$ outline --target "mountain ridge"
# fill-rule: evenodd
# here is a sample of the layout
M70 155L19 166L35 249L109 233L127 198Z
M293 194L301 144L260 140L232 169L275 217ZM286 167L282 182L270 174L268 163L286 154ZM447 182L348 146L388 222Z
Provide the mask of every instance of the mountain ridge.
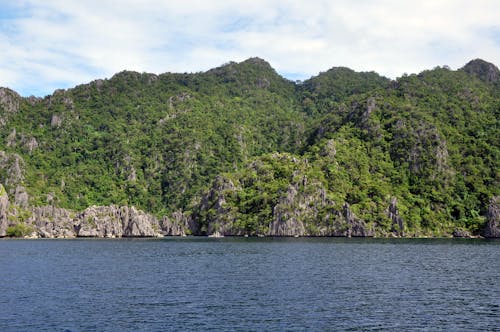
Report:
M291 83L295 83L298 81L290 80L275 71L269 62L259 57L255 56L239 62L231 61L205 71L184 73L176 72L166 72L160 73L142 72L125 69L114 74L108 78L97 78L87 83L78 84L73 87L57 89L54 92L43 97L39 96L22 96L16 91L8 87L0 87L2 89L7 89L17 94L22 98L41 99L52 95L58 91L65 91L73 89L77 87L89 85L111 80L122 75L131 75L157 78L163 75L172 75L187 76L211 73L215 73L228 67L248 64L263 68L270 70L283 79ZM493 75L492 82L497 82L500 76L498 76L500 72L496 64L477 58L467 62L465 65L457 69L479 77L481 72L490 70L490 75ZM300 84L313 80L330 72L345 70L360 74L378 74L374 71L356 71L347 67L341 66L335 66L328 69L300 82ZM381 76L392 82L404 76L413 75L418 75L418 73L411 74L405 73L400 76L392 79Z

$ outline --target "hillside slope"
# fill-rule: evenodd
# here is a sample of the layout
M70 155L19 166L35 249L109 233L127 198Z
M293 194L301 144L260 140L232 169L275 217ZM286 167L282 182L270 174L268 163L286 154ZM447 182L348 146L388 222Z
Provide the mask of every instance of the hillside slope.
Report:
M232 62L206 72L193 74L155 74L120 72L108 80L99 80L67 90L59 90L42 99L24 98L6 88L0 88L0 180L5 187L10 203L6 226L32 219L34 207L51 206L78 212L92 206L134 206L168 222L169 234L173 226L179 233L241 235L399 236L492 234L490 211L500 195L500 139L499 135L500 87L497 67L482 60L473 60L457 71L439 67L392 81L375 73L358 73L343 67L333 68L300 84L283 79L264 59L252 58L240 63Z

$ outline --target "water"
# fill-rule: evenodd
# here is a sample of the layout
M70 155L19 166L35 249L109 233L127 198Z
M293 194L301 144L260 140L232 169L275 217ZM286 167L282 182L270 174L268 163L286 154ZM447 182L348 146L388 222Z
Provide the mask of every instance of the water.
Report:
M500 331L500 241L478 240L277 239L257 239L231 238L217 239L199 238L167 239L102 240L0 240L0 331L115 331L214 330L348 330L393 330Z

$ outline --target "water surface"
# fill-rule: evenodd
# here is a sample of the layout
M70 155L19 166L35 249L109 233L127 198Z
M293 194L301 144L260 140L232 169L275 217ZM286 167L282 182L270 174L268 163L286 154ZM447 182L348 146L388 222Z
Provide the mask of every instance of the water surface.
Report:
M163 239L69 240L0 240L0 331L120 331L209 330L395 330L492 330L500 331L500 242L481 240L438 240L325 239L167 238Z

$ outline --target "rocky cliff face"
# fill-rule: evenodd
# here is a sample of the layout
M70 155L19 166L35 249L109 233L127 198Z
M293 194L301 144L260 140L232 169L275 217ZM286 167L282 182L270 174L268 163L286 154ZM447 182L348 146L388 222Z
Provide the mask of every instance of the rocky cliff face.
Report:
M4 109L6 112L13 113L17 112L19 109L21 97L15 92L9 89L0 87L0 107Z
M347 237L356 236L365 237L374 236L374 230L352 212L348 204L341 205L328 198L327 191L322 182L314 177L307 174L308 160L301 160L284 155L272 155L270 160L286 160L295 171L290 171L290 184L282 189L277 190L259 198L255 197L248 199L245 186L257 186L251 182L259 180L243 178L234 181L224 177L220 176L214 182L211 188L201 200L197 220L207 231L199 233L210 235L238 236L247 235L286 236L343 236ZM260 217L249 220L248 215L241 211L245 206L236 204L245 199L249 202L257 200L252 209L260 209L256 212ZM268 170L264 164L259 166L256 162L251 171L261 172L260 168ZM265 214L266 209L271 213ZM278 198L271 198L274 194ZM273 177L281 175L273 174Z
M494 196L490 201L487 217L487 222L486 227L484 231L484 236L490 238L500 238L500 196Z
M113 206L93 206L88 208L76 216L75 229L77 236L82 237L106 237L110 238L119 237L154 237L161 236L159 222L154 216L138 210L133 207L119 207Z
M160 223L160 225L164 235L169 236L184 236L192 234L197 232L197 228L194 222L191 217L179 210L173 213L170 217L166 216L163 217Z
M365 221L355 216L350 209L349 204L345 203L343 207L343 211L340 219L343 220L343 230L339 233L338 231L331 235L336 236L359 237L373 237L375 234L373 227L368 227Z
M196 233L205 233L209 235L236 236L244 235L246 230L238 228L235 224L237 218L234 209L226 204L226 196L236 192L242 189L237 186L231 180L221 176L218 176L215 180L211 188L208 192L202 199L199 209L201 212L201 218L205 219L203 223L204 229L195 230Z
M397 206L397 200L394 196L391 201L391 203L387 210L387 215L392 222L392 229L391 229L393 233L399 236L404 236L404 222L402 218L400 217L399 212Z
M463 70L468 73L476 76L482 80L490 83L494 83L500 81L500 70L493 64L480 59L475 59L466 64L462 69Z
M171 225L167 232L163 231L157 218L133 207L121 206L92 206L79 213L73 211L52 206L34 207L25 210L16 204L10 210L8 195L0 183L0 237L6 236L7 227L22 223L34 230L30 237L53 238L96 237L108 238L131 237L161 237L165 233L169 235L181 235L180 233L188 231L190 226L187 222L183 225L179 222L177 228Z
M74 228L75 217L75 213L69 210L58 208L51 206L46 206L42 207L35 207L30 211L32 212L31 216L26 222L33 225L38 237L45 238L73 238L77 236L77 234Z
M8 215L9 201L7 193L4 188L2 184L0 184L0 237L5 236L6 234L6 230L8 226Z

